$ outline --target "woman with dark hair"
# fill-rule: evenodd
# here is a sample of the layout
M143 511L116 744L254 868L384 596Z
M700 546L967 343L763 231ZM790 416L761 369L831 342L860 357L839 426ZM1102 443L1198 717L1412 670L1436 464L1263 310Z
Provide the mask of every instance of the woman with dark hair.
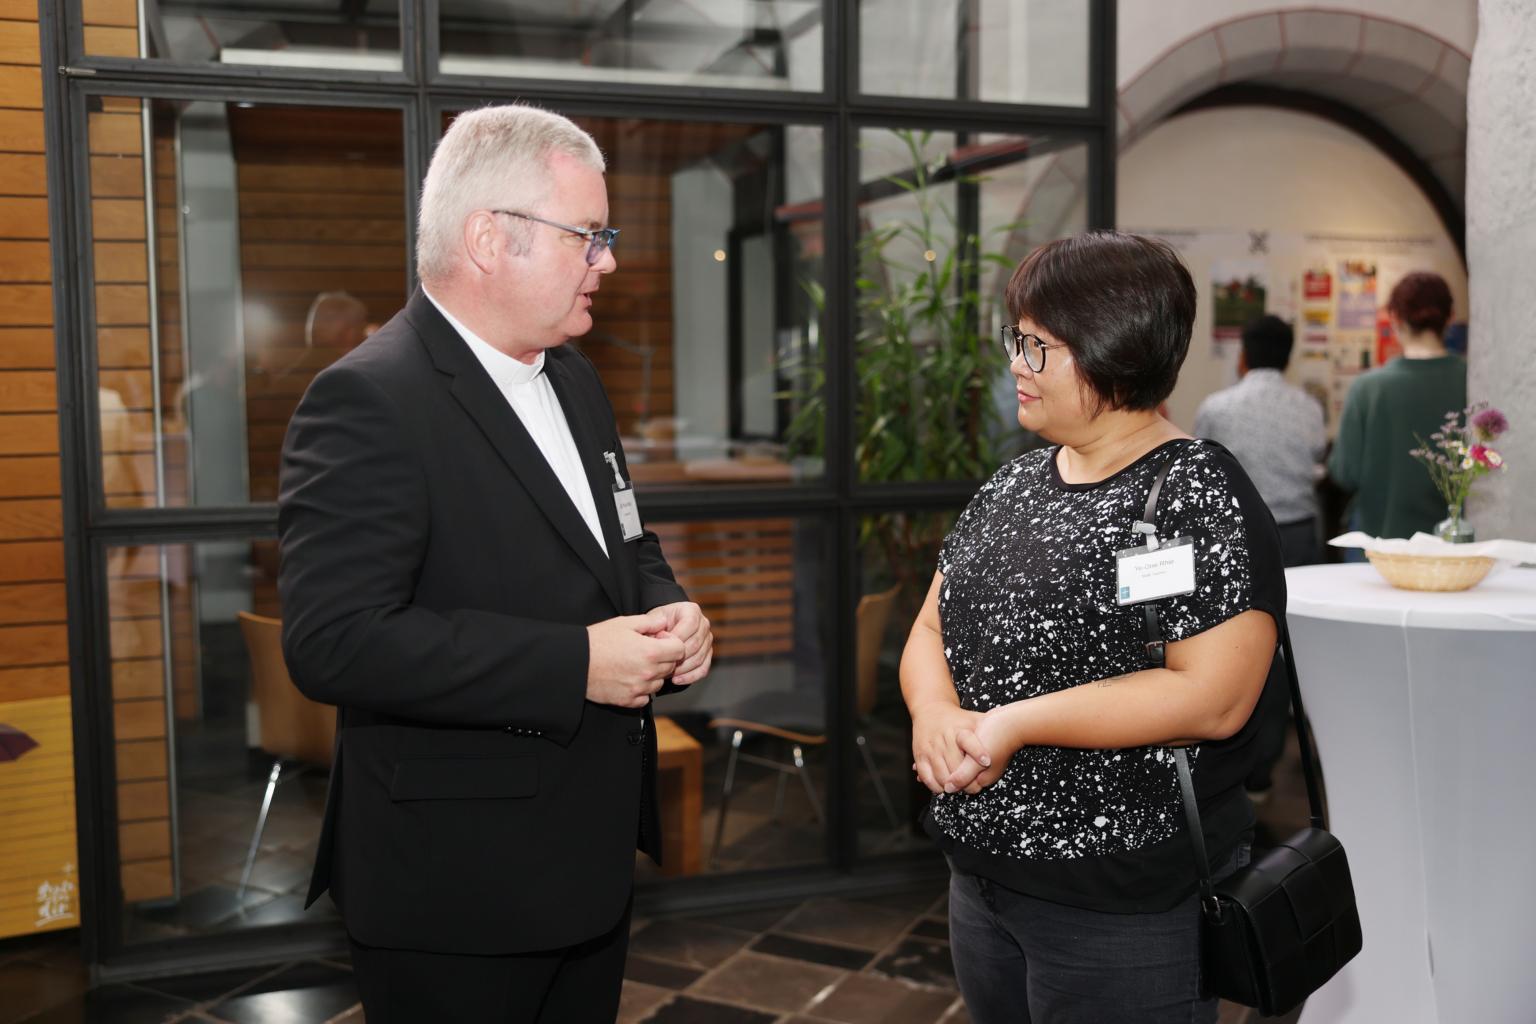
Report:
M1356 378L1348 392L1328 466L1329 475L1343 489L1354 494L1350 517L1351 526L1377 537L1408 537L1417 532L1430 532L1446 514L1446 505L1423 468L1407 453L1418 445L1415 436L1426 438L1441 426L1447 412L1462 410L1467 403L1466 362L1447 351L1442 338L1452 310L1452 296L1445 280L1435 273L1417 272L1406 275L1393 289L1387 307L1403 356Z
M903 653L900 682L913 722L914 770L934 795L924 824L951 861L950 928L957 978L974 1022L1214 1022L1217 1001L1201 997L1196 879L1171 746L1188 746L1212 873L1219 878L1245 864L1253 820L1242 781L1262 752L1254 709L1261 700L1285 699L1283 681L1271 681L1285 593L1279 536L1265 505L1236 460L1216 443L1191 439L1158 414L1188 350L1197 299L1189 273L1167 244L1134 235L1096 231L1046 245L1020 264L1006 290L1009 324L1002 329L1018 397L1018 422L1053 443L1012 460L981 488L945 540L931 588ZM1155 480L1161 478L1153 519L1157 546L1140 524ZM1149 641L1147 606L1158 608L1158 645Z

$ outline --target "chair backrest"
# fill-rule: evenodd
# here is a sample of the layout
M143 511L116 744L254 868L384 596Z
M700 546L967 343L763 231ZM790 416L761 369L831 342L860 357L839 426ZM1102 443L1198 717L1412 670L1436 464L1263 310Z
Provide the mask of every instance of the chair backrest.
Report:
M876 703L878 691L878 665L884 637L900 586L899 584L883 592L865 595L860 599L856 612L857 632L856 677L858 714L862 717L870 713Z
M289 676L282 653L280 620L241 611L238 617L252 665L252 698L257 706L261 748L275 756L294 759L327 767L332 759L337 709L310 700L299 691Z

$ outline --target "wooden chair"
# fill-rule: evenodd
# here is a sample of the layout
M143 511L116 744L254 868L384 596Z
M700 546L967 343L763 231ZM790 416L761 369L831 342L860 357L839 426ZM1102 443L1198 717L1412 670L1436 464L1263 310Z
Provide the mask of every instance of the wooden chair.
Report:
M287 761L300 762L297 768L286 777L292 779L311 766L330 767L333 756L337 709L310 700L299 691L288 674L281 647L281 620L241 611L238 617L252 666L252 698L257 707L261 748L274 757L258 818L244 866L238 893L243 898L254 864L275 791Z
M713 866L721 844L738 761L744 761L779 772L774 807L775 818L780 813L787 775L794 774L800 778L818 821L822 820L820 801L805 767L804 747L823 745L827 739L825 724L825 695L819 690L788 690L759 694L709 722L710 728L732 729L732 739L709 864ZM878 691L878 661L884 635L900 586L861 597L856 613L856 703L859 722L865 721L876 703ZM854 739L893 830L901 824L877 769L862 727ZM741 751L742 741L749 733L772 736L789 743L792 761L784 762Z

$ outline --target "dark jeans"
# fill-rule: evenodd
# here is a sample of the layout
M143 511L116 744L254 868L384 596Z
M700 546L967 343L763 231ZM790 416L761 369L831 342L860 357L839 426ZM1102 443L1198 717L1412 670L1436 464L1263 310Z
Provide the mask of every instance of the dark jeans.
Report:
M1195 895L1168 911L1148 914L1117 914L1082 909L1037 899L952 867L949 914L952 956L960 988L973 1024L1215 1024L1219 1001L1200 998L1200 915ZM1245 840L1217 877L1224 877L1248 862L1249 846Z
M522 954L473 956L378 948L351 941L353 971L368 1024L564 1024L568 1022L611 1022L617 1018L632 913L627 908L619 923L607 933L568 948Z

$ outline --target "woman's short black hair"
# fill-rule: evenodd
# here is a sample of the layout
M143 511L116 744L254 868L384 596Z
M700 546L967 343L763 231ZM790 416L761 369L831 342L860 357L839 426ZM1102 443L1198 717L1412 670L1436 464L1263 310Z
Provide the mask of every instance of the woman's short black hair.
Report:
M1250 369L1270 368L1284 370L1288 366L1294 343L1294 332L1291 325L1275 315L1265 314L1251 320L1243 329L1241 340L1243 352Z
M1047 243L1023 259L1004 291L1008 315L1013 323L1026 316L1068 347L1086 383L1098 397L1101 409L1153 410L1171 394L1188 351L1196 309L1196 293L1192 277L1172 247L1161 240L1102 229Z

